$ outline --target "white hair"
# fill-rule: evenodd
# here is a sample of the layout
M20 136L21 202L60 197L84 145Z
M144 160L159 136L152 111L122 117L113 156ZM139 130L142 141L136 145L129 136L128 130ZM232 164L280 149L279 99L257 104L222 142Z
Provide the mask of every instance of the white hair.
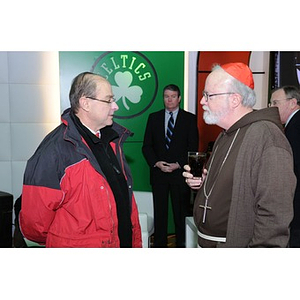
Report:
M220 65L215 65L212 69L212 71L218 70L220 69L224 71L228 76L229 79L228 84L231 92L237 93L238 94L242 96L242 105L246 107L253 108L253 107L256 103L256 96L255 91L250 88L246 85L233 77L224 70L222 68Z

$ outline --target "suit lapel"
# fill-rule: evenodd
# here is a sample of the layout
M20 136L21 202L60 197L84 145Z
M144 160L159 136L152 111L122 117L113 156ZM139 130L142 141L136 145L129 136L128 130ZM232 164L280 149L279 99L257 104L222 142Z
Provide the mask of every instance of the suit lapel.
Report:
M297 123L300 122L300 110L298 110L293 116L286 127L284 128L285 130L285 134L288 130L289 126L293 124L293 123Z

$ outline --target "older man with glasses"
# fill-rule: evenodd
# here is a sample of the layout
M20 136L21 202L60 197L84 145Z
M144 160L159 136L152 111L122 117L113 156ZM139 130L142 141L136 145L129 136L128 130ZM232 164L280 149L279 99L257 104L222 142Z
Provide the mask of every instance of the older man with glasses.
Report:
M187 184L194 190L198 190L194 206L194 220L198 230L198 241L199 247L287 247L289 239L289 225L293 216L293 199L296 181L293 169L293 160L291 147L283 133L277 109L269 108L258 110L253 109L256 102L252 72L248 66L242 63L231 63L220 66L216 65L208 76L205 83L205 89L200 103L204 109L203 119L208 124L215 124L224 129L215 142L212 153L201 178L194 178L190 172L190 167L186 165L183 175L186 179Z
M138 216L137 206L133 196L132 183L132 177L122 149L124 141L131 135L129 131L113 121L114 112L119 108L114 100L110 83L101 76L85 71L74 78L69 95L71 107L62 114L62 124L47 135L27 164L24 176L20 222L21 231L27 239L51 247L120 247L124 248L141 247L141 231Z
M300 185L299 181L300 179L300 92L298 87L292 86L284 86L272 91L270 102L270 106L276 106L279 111L281 122L284 126L285 130L285 134L290 143L293 152L294 162L294 171L297 178L297 184L294 199L294 216L293 220L291 224L291 232L289 246L292 247L300 247Z

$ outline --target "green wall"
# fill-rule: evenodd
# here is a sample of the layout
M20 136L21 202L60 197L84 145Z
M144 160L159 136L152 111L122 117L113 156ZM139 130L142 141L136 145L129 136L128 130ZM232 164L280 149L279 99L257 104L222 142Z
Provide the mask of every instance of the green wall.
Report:
M97 73L107 78L112 85L119 109L115 114L114 120L118 123L124 126L134 133L134 136L128 139L124 146L125 154L132 171L134 182L133 189L138 190L151 191L151 187L149 183L149 168L143 156L141 151L144 133L148 115L153 112L164 108L162 95L164 86L172 83L178 85L181 89L182 98L181 105L183 105L184 85L184 52L172 51L145 51L141 52L129 51L111 51L107 52L93 51L75 52L64 51L59 53L62 109L69 107L68 94L72 79L81 72L90 71ZM174 226L170 207L169 212L169 232L174 232Z

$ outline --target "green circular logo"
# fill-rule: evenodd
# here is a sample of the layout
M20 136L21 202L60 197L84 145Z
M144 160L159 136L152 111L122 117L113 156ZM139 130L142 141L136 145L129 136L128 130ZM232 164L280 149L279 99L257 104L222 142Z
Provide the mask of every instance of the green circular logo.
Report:
M123 119L127 119L135 117L145 112L153 103L157 94L158 86L158 80L156 71L148 58L140 52L132 52L112 51L110 52L106 52L97 58L91 69L91 71L104 77L111 83L114 96L119 107L119 109L114 115L115 118Z

